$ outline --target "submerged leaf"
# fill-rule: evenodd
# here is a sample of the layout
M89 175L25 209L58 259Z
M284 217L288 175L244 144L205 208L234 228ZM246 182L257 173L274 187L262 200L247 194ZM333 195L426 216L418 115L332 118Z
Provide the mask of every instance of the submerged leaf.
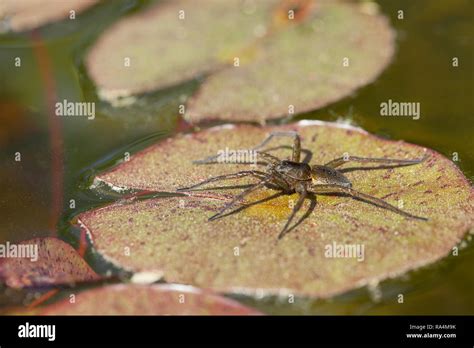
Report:
M367 6L333 1L301 2L301 8L295 15L295 19L289 20L287 10L283 11L286 22L282 24L281 2L272 0L243 2L236 0L228 1L204 0L199 2L183 1L166 2L118 22L102 35L89 54L86 63L89 73L99 88L99 93L103 98L112 100L118 97L150 91L173 85L203 74L211 75L190 101L186 115L189 120L194 122L211 119L239 120L262 122L267 119L276 118L319 108L349 95L357 88L373 81L390 61L394 50L394 34L385 18L375 10L367 11Z
M176 188L191 185L213 176L254 168L246 164L194 165L192 161L216 154L219 150L228 151L252 148L262 141L270 131L296 130L302 138L303 155L312 155L311 164L321 164L346 154L365 157L420 158L426 153L430 158L415 166L363 170L359 168L375 166L353 163L345 164L345 174L352 181L354 189L378 197L415 215L427 217L428 221L412 220L378 207L344 196L318 195L315 208L309 199L299 215L304 220L281 240L276 239L296 199L296 195L283 195L274 199L268 199L277 192L267 189L260 190L240 203L239 212L211 222L207 221L228 199L243 189L207 190L187 196L121 202L79 215L79 223L90 235L97 251L116 265L137 272L162 272L166 281L190 284L230 293L288 293L325 298L370 283L395 276L435 261L447 255L473 223L473 193L470 184L452 162L434 151L400 141L384 140L357 129L319 122L301 122L295 125L262 128L245 125L216 127L197 133L176 136L133 155L130 160L98 176L95 180L114 187L173 192ZM243 179L217 183L209 186L232 186L256 181ZM287 158L291 152L287 147L271 152L281 158ZM270 143L268 147L288 145L292 141L282 138ZM357 252L339 258L340 247L347 251ZM246 207L246 202L266 201Z
M155 285L151 286L133 285L111 285L81 292L76 296L76 300L73 304L67 299L41 309L39 314L46 315L256 315L261 313L242 305L237 302L193 287L176 285Z
M5 245L5 253L10 256L0 259L0 281L10 287L15 288L71 284L78 282L91 281L99 279L99 277L88 265L70 245L57 238L39 238L28 240L18 244L11 244ZM15 248L16 252L15 256L12 254ZM19 256L20 251L23 256Z
M50 0L46 1L42 0L3 0L0 4L0 32L10 30L18 32L34 29L46 24L56 21L65 19L71 17L71 11L74 11L74 16L99 2L96 0Z

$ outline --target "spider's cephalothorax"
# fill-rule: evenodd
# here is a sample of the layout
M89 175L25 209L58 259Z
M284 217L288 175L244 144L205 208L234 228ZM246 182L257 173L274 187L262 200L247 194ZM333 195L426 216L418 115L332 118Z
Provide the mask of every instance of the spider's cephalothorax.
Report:
M289 226L295 215L299 211L308 195L321 194L344 194L389 210L409 218L427 220L426 218L415 216L404 211L380 199L352 189L352 184L346 176L337 168L350 161L365 163L378 163L384 165L406 166L421 163L425 158L408 160L404 159L370 158L352 156L337 158L323 165L315 165L311 166L304 162L300 162L301 144L299 135L295 132L273 132L258 146L251 150L257 151L260 160L259 164L267 165L265 171L251 170L213 177L190 187L177 189L180 191L188 191L195 190L202 185L220 180L233 179L249 176L256 177L258 181L246 189L223 207L220 211L208 220L213 220L223 216L223 213L233 206L237 202L255 190L268 186L275 187L287 194L298 193L299 197L284 227L280 233L279 238L289 231ZM288 136L294 139L293 143L291 160L282 160L261 149L275 136ZM217 163L215 155L195 162L199 164Z

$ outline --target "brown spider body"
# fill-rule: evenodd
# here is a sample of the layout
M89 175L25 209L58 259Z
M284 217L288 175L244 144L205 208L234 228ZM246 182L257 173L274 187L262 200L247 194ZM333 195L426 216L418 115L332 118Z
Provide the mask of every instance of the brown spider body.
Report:
M303 185L306 189L310 190L312 185L319 185L323 184L336 185L340 185L346 187L352 187L352 184L347 177L335 169L324 165L314 165L312 167L305 163L294 162L292 161L284 160L275 165L269 165L266 170L272 175L281 179L286 185L286 187L281 187L288 193L292 193L296 191L297 186Z
M178 191L191 191L202 185L220 180L233 179L249 176L256 177L259 181L246 189L223 207L220 211L208 220L214 220L223 216L224 212L253 191L268 186L276 187L286 194L299 193L299 198L278 238L280 238L290 230L289 226L295 215L299 211L308 195L327 194L342 194L386 209L412 219L427 220L426 218L415 216L400 209L380 199L352 189L352 184L338 167L350 161L365 163L377 163L386 165L405 166L421 163L426 157L419 159L401 159L371 158L352 156L337 158L323 165L310 165L304 162L300 162L301 142L299 135L295 132L278 132L270 134L259 146L253 148L266 166L265 171L251 170L213 177L190 187L178 189ZM266 145L274 136L288 136L294 138L291 160L282 160L260 149ZM194 162L201 164L216 163L217 156L212 156L202 160Z
M313 184L315 185L330 184L339 185L350 188L352 187L352 184L348 178L339 171L333 168L323 165L313 165L312 168Z
M307 185L311 183L312 179L312 174L311 169L309 165L305 163L300 163L286 160L282 161L276 165L269 165L267 168L267 172L271 173L275 176L280 178L284 182L287 184L287 191L294 192L297 185Z

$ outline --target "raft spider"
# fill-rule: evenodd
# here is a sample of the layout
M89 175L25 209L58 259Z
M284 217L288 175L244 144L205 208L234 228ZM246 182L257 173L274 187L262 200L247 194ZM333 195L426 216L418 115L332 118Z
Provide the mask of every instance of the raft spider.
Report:
M289 231L289 227L296 214L301 208L306 198L311 194L342 194L386 209L412 219L427 220L427 218L415 216L396 207L380 199L352 189L352 182L337 168L350 161L362 163L378 163L384 165L395 165L404 166L417 164L423 162L427 157L408 160L402 159L372 158L352 156L342 157L333 160L322 165L310 165L304 162L300 162L301 152L301 139L297 132L273 132L259 145L253 148L266 166L265 171L249 170L213 177L191 186L177 189L179 192L196 190L200 186L217 181L252 176L258 179L257 183L253 184L235 197L221 208L216 214L209 218L209 222L223 216L223 213L252 192L269 185L277 188L285 194L299 193L299 197L294 207L278 237L280 239ZM293 141L291 160L281 160L275 156L261 150L271 139L278 136L291 137ZM193 162L197 164L207 164L216 163L217 156L213 156Z

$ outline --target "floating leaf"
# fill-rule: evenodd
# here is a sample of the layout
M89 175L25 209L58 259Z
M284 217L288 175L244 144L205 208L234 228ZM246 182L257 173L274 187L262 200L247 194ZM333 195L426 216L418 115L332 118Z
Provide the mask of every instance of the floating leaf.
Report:
M216 127L197 133L176 136L133 155L130 160L98 176L96 182L103 182L117 189L129 188L171 192L179 187L188 186L210 177L249 168L249 164L194 165L192 161L206 157L226 148L230 151L251 148L259 143L272 131L294 130L300 134L305 155L312 154L311 164L325 163L346 153L354 156L400 158L420 158L426 153L430 157L419 165L386 169L357 170L362 164L345 164L345 174L352 181L354 189L378 197L415 215L427 217L428 221L411 220L394 213L348 197L318 195L315 209L307 202L298 219L305 217L302 223L278 241L277 236L291 211L291 202L295 202L296 195L284 195L274 199L268 199L276 192L269 189L258 191L241 204L264 200L223 218L211 222L207 221L229 197L242 189L208 190L189 196L122 202L84 213L78 217L79 223L91 235L96 251L117 265L136 272L163 272L166 281L196 285L228 293L290 293L324 298L361 286L395 276L435 261L448 254L473 223L473 194L471 186L453 163L434 151L400 141L385 140L354 128L340 127L322 122L300 122L299 124L275 127L256 127L245 125ZM327 251L347 246L364 247L363 261L360 256L350 258L328 257ZM286 159L292 151L284 147L271 153ZM256 179L215 183L219 186L246 184ZM276 139L269 147L288 145L287 139Z
M25 241L18 244L3 244L4 258L0 259L0 280L8 286L14 288L55 285L62 284L73 284L77 282L90 281L99 279L99 277L88 265L70 245L56 238L47 237L49 238L38 238ZM12 254L17 249L16 255L21 251L25 257L19 257Z
M314 110L348 96L356 89L373 81L390 62L394 49L394 34L390 28L385 17L365 12L365 7L341 3L333 1L327 2L323 1L311 19L271 37L262 47L263 53L255 59L238 67L226 69L218 72L207 79L189 103L187 115L189 120L195 122L211 119L216 119L265 122L265 120Z
M153 90L173 85L211 71L233 59L233 54L243 49L258 36L258 30L265 30L265 17L275 0L246 3L239 0L220 1L216 0L203 0L198 2L192 1L171 1L159 3L150 9L119 21L104 33L92 49L87 58L86 64L92 78L98 86L100 95L107 99Z
M49 23L65 19L70 17L72 11L74 11L74 16L83 11L96 4L99 0L50 0L46 1L42 0L3 0L0 4L0 32L10 30L18 32L34 29Z
M261 313L241 305L235 301L206 292L189 286L171 285L158 285L148 286L120 284L102 287L82 292L76 295L75 303L70 303L69 299L51 305L41 309L39 314L48 315L255 315Z
M331 1L317 1L314 6L305 6L304 14L282 25L279 1L258 1L252 2L207 0L196 2L176 1L159 4L151 9L120 21L101 36L87 57L86 65L103 98L110 99L167 87L206 73L210 76L190 102L186 116L193 122L211 119L258 121L316 109L349 95L357 88L373 81L390 61L394 50L394 34L386 20L374 7Z

